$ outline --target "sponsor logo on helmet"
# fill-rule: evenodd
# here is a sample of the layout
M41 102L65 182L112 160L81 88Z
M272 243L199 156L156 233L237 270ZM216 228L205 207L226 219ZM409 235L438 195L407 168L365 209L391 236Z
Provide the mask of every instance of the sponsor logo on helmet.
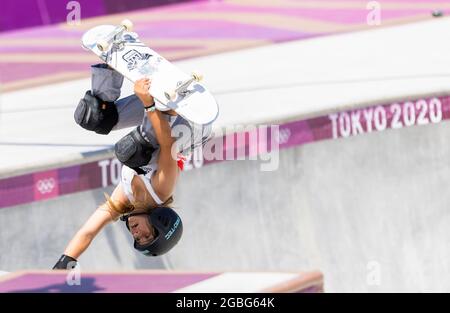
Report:
M36 186L38 190L41 194L44 194L52 192L55 187L55 180L52 178L48 178L50 179L42 179L37 181Z
M168 240L169 240L178 227L181 220L179 216L176 221L174 223L172 227L169 231L165 236L165 239Z

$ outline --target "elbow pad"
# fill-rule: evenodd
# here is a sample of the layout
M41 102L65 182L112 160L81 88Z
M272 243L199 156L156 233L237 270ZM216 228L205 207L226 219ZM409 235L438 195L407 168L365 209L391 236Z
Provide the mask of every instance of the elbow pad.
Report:
M123 164L131 168L136 168L147 165L150 161L153 153L156 149L142 136L139 126L122 138L115 144L115 154L118 160Z

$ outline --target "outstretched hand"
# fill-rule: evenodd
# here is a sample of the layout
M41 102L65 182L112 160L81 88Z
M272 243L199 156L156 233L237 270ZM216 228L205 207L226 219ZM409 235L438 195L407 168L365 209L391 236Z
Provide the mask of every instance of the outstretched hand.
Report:
M137 80L134 85L134 92L139 99L140 99L144 106L149 106L153 104L154 104L154 100L152 96L150 95L149 90L151 84L151 80L147 78L143 78L138 80Z

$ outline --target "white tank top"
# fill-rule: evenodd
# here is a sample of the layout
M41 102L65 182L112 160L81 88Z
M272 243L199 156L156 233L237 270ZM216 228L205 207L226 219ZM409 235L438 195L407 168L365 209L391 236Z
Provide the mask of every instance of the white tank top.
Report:
M144 183L149 193L156 203L159 205L163 204L163 202L158 196L154 190L151 184L151 179L153 175L157 169L157 162L159 158L159 154L160 150L158 148L153 154L151 159L149 163L145 166L140 167L146 174L139 174L134 170L124 165L123 165L121 173L121 184L125 194L130 202L134 202L135 200L132 191L132 187L131 183L134 176L140 177Z

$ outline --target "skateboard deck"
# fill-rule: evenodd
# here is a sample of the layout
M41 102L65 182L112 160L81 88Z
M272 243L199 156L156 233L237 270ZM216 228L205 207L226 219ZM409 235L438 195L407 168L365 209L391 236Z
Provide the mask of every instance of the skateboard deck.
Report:
M197 124L204 125L212 123L218 116L219 111L217 103L213 96L200 81L202 75L194 73L189 76L163 57L140 41L137 33L130 31L132 23L125 19L120 26L108 25L102 25L94 27L85 32L82 38L82 47L91 51L111 67L133 82L146 76L152 80L149 92L159 103L157 108L172 109L186 119Z

